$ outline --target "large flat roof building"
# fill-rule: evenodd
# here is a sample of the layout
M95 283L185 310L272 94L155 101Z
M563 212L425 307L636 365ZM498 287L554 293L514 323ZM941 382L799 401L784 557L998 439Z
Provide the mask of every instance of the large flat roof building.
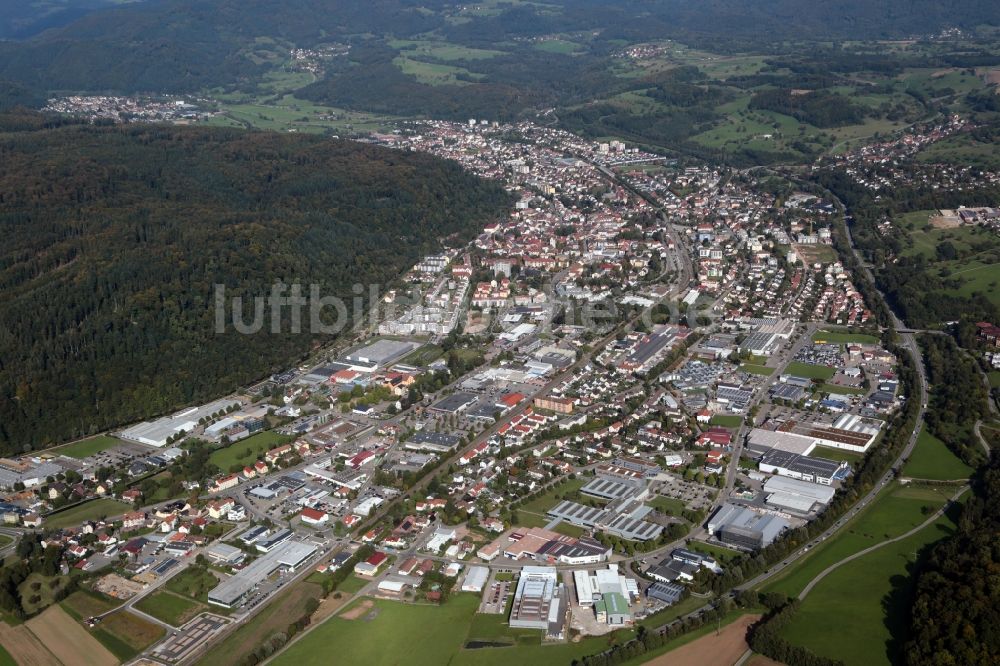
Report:
M514 598L509 621L510 627L537 629L545 631L547 635L556 636L562 635L565 623L566 601L565 587L559 583L557 570L553 567L543 567L527 566L522 568Z
M309 558L317 549L314 545L297 541L289 541L273 549L212 589L208 594L208 602L230 608L236 606L275 570L282 567L293 570Z

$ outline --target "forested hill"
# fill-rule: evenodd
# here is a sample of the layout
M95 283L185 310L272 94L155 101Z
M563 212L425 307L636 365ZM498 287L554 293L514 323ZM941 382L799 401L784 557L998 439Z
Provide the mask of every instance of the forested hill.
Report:
M292 362L323 338L305 333L272 335L214 334L213 284L226 284L229 294L267 295L274 281L320 283L323 295L352 296L351 284L389 283L444 237L469 238L488 222L504 214L510 201L503 189L464 172L458 165L429 156L310 136L154 126L106 128L71 126L45 128L45 123L0 116L0 387L0 452L26 450L140 419L225 392Z
M256 51L263 44L306 47L337 41L368 47L383 47L399 39L413 39L433 33L465 46L513 48L541 35L576 31L592 33L594 55L609 53L625 42L671 39L722 49L803 40L892 38L935 34L943 28L1000 24L1000 4L993 0L845 0L819 2L809 0L553 0L543 3L496 3L479 12L452 0L159 0L95 9L109 0L52 0L38 4L64 8L47 19L54 27L24 40L0 42L0 80L21 84L35 91L193 92L217 86L244 85L258 80L269 67ZM594 88L591 59L548 56L556 63L556 78L528 47L519 49L519 57L488 74L481 104L529 107L556 82L561 97L573 99L572 90ZM411 85L402 93L426 96L411 106L418 109L432 101L435 115L447 114L449 99ZM364 94L351 88L365 81L334 82L329 94L347 92L346 102ZM401 88L412 81L382 81L386 73L378 70L380 85ZM7 22L42 20L21 10ZM66 24L70 9L81 10L82 16ZM387 101L398 95L396 88L386 95ZM0 38L4 16L0 11Z

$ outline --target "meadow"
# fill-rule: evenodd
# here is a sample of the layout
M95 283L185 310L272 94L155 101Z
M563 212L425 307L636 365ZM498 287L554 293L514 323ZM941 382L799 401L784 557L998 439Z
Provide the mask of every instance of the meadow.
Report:
M924 427L919 436L916 445L909 459L903 469L903 475L919 479L942 480L949 480L966 479L972 474L973 470L948 449L944 442L936 437Z

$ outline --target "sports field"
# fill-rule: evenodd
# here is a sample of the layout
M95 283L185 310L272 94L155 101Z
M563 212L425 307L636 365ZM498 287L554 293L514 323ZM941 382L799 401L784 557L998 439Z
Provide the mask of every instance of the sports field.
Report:
M830 565L866 548L904 533L924 522L929 514L941 507L956 489L952 487L914 486L893 485L879 495L875 501L866 507L833 537L812 548L810 553L799 561L789 572L766 584L762 591L783 593L791 596L797 596L810 580Z
M973 470L948 449L944 442L937 438L924 427L919 436L916 445L908 461L903 469L904 476L920 479L941 480L949 480L966 479L971 475Z
M737 428L743 423L743 417L736 415L727 415L717 414L712 416L710 422L711 425L717 425L730 428Z

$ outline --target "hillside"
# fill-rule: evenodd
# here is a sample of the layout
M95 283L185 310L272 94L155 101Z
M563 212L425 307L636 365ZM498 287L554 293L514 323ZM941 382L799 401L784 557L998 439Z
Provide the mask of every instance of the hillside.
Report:
M509 201L502 189L465 173L457 165L422 154L406 154L370 146L315 137L187 128L145 127L99 128L78 125L44 130L23 119L0 119L0 126L23 129L0 133L0 322L0 451L35 448L142 418L222 393L286 365L325 338L302 333L239 335L229 325L224 335L214 333L213 284L225 284L228 295L266 295L275 280L320 284L322 294L352 298L352 284L387 284L444 236L467 238L502 211Z

